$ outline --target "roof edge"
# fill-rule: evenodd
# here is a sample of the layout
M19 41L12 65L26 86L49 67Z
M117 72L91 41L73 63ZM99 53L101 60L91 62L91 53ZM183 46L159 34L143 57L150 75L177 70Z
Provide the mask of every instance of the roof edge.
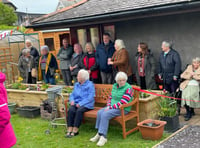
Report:
M45 15L38 18L36 18L31 22L36 22L41 20L50 16L52 16L65 11L69 10L82 4L88 1L89 0L83 0L79 2L67 7L61 9L51 13Z

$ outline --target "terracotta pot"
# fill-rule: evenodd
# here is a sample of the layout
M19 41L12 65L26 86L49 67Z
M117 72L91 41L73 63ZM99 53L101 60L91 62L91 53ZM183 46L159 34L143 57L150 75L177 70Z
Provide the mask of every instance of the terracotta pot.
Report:
M158 140L162 137L164 129L164 125L167 123L165 121L155 120L149 119L147 119L143 121L138 123L139 124L137 124L142 135L143 139L154 140ZM154 127L149 126L145 125L142 125L145 123L147 124L152 123L159 124L158 126Z

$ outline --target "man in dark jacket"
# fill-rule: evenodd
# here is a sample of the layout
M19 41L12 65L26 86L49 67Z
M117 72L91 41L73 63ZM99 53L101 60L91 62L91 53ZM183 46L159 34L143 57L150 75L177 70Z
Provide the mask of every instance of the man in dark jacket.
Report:
M65 83L65 85L71 86L72 84L70 69L71 60L73 53L73 48L70 44L69 46L67 39L63 39L63 41L62 39L63 47L61 47L57 55L57 59L60 60L60 68L63 78L63 79Z
M102 43L97 46L96 53L96 61L99 67L100 72L103 85L104 84L111 84L112 82L112 65L109 65L107 64L108 58L112 58L113 55L115 51L114 44L110 39L110 35L108 33L104 33L103 36L103 43Z
M160 53L159 62L159 78L162 79L163 79L164 87L164 89L170 93L174 93L178 87L178 79L180 78L181 68L181 60L178 52L171 48L169 47L171 46L169 42L163 41L162 44L162 50L163 50L161 54Z

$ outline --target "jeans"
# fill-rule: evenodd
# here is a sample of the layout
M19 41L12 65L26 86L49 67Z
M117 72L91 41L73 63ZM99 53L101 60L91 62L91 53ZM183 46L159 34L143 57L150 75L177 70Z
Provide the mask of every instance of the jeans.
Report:
M71 105L68 111L67 123L68 127L75 127L79 128L81 124L83 117L84 112L91 110L87 108L82 106L78 108L74 105L72 107Z
M45 72L45 70L42 70L42 73L43 79L47 85L49 82L51 85L55 85L56 83L55 84L55 79L53 75L52 77L48 71L46 75Z
M112 73L110 73L100 72L102 81L102 84L112 84Z
M121 113L120 109L110 109L105 111L105 110L107 107L104 108L98 111L97 115L96 124L95 128L98 129L98 133L101 134L106 137L108 131L109 121L111 119L117 116L120 116L121 114ZM125 114L129 113L127 112L129 111L125 111Z
M68 69L62 69L61 71L62 75L65 85L72 86L72 82L70 70Z

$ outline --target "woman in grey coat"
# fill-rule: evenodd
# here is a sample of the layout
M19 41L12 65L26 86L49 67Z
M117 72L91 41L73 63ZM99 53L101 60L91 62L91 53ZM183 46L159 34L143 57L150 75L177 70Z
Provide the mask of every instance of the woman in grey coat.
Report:
M73 52L73 48L70 44L69 46L67 39L63 39L62 44L63 42L63 47L61 47L57 55L57 59L60 60L60 68L63 78L63 79L65 83L65 85L71 86L72 85L71 76L70 70L69 66L70 68L71 59Z
M22 55L19 60L18 64L18 68L20 72L20 75L23 79L23 83L27 83L32 84L36 83L34 78L32 77L31 72L32 68L35 68L35 65L33 56L30 55L30 49L23 49L22 54Z
M138 54L137 52L135 60L136 64L136 73L137 83L141 88L142 89L157 89L156 82L155 82L156 64L154 57L150 50L148 49L148 45L145 43L139 43L138 48Z

